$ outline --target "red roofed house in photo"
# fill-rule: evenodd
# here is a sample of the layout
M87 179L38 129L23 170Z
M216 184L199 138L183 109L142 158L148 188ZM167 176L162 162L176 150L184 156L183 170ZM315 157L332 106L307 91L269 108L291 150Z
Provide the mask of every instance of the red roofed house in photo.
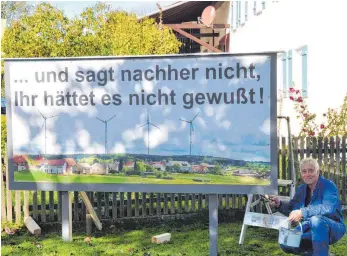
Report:
M65 159L55 159L53 160L47 160L43 162L45 163L41 166L40 170L44 171L45 173L52 174L64 174L66 173L67 163Z
M20 155L21 156L14 156L13 159L14 166L18 168L17 169L18 171L27 170L29 169L27 161L25 157Z
M75 164L76 166L76 161L72 158L65 158L66 164L67 164L66 169L66 173L68 174L72 174L74 172Z
M129 161L125 163L123 167L124 168L122 169L127 168L127 170L134 170L135 164L135 162L131 161Z

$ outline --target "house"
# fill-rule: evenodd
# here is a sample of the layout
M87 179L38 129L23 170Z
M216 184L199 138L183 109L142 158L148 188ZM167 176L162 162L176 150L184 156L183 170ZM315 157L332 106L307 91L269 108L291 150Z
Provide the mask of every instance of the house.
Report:
M166 167L170 167L165 169L171 169L171 172L191 172L192 170L191 165L186 161L168 161L166 165ZM179 170L175 170L174 167L175 166L176 166L180 169Z
M126 168L126 170L134 170L135 166L135 162L133 161L129 161L127 162L123 165L123 169Z
M67 174L71 174L74 173L74 169L76 165L76 161L72 158L65 158L67 165L66 172Z
M153 162L149 164L154 168L159 171L165 171L166 169L166 163L163 161L159 161L161 162Z
M205 174L208 170L207 166L201 164L199 165L192 165L192 172L196 173L200 173Z
M156 11L143 16L144 17L139 17L139 20L146 16L155 19L158 24L161 17L162 23L166 26L171 27L177 38L182 44L178 52L182 54L188 53L213 52L213 48L223 51L228 50L229 40L228 29L230 22L229 10L231 6L229 1L180 1L162 8L162 12ZM205 8L213 6L215 14L216 14L212 24L217 24L215 29L205 24L201 20L202 14ZM184 29L186 33L181 33L180 29Z
M114 173L119 172L119 162L113 162L115 163L111 163L107 164L107 172L110 173Z
M65 159L53 159L51 160L44 160L43 164L41 165L40 170L43 171L48 174L65 174L66 172L67 163Z
M14 156L13 158L13 162L15 169L17 169L19 171L28 170L29 168L27 160L24 156L20 155L21 156Z
M101 163L95 163L91 166L90 173L91 174L103 175L108 174L107 169L107 164Z
M73 170L73 173L80 174L90 174L91 167L90 164L86 163L76 163L76 164Z
M347 77L343 75L345 71L345 61L347 57L346 47L347 43L347 38L340 35L344 31L347 20L345 3L341 2L334 4L316 4L310 1L296 1L284 0L282 1L267 1L263 4L258 2L248 1L248 9L243 2L239 7L239 1L232 1L233 6L231 16L233 30L230 39L230 47L231 53L263 52L270 51L280 51L277 56L277 80L278 94L279 116L289 116L291 121L291 133L298 136L301 126L289 94L288 90L295 84L295 89L301 91L302 98L306 102L310 112L316 114L316 122L319 126L324 120L323 114L330 108L334 109L340 107L347 92ZM287 125L284 120L279 122L279 130L282 136L287 136Z
M234 171L233 170L232 175L236 176L240 176L251 177L260 178L261 176L260 174L254 171L247 169L242 169L238 170Z

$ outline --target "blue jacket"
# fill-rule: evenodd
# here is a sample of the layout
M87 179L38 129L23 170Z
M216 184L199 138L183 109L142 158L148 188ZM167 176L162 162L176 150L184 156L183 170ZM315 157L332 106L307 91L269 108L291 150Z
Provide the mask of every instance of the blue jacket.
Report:
M313 216L319 216L317 215L325 216L335 221L340 223L345 227L343 218L342 211L338 190L335 184L331 181L320 176L317 183L316 187L311 198L311 201L308 206L305 207L305 201L307 189L308 184L303 184L298 187L294 196L289 202L281 201L281 204L278 210L282 213L288 216L291 211L301 209L303 216L303 229L304 233L309 227L309 224L307 220Z

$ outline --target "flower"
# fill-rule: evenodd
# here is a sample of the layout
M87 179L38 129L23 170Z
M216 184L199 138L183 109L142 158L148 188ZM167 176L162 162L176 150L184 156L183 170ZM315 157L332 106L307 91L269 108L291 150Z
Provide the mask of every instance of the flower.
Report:
M289 88L289 92L294 93L295 91L295 89L293 88Z
M297 100L297 102L301 102L299 103L303 102L302 96L301 98L300 96Z
M311 131L313 132L310 132L310 135L313 136L315 135L315 132Z
M320 127L322 129L324 129L325 125L324 127L324 124L321 124Z
M300 91L298 90L296 90L296 94L299 94Z
M290 96L289 99L293 101L294 101L294 97Z

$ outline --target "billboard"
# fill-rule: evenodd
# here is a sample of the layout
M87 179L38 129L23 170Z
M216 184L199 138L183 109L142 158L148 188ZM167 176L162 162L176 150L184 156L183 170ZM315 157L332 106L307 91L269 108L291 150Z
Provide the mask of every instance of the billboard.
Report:
M8 130L9 181L11 189L27 189L73 191L193 192L214 193L260 193L277 191L276 126L276 53L235 55L227 54L146 56L142 57L105 57L34 59L5 59L5 72Z

